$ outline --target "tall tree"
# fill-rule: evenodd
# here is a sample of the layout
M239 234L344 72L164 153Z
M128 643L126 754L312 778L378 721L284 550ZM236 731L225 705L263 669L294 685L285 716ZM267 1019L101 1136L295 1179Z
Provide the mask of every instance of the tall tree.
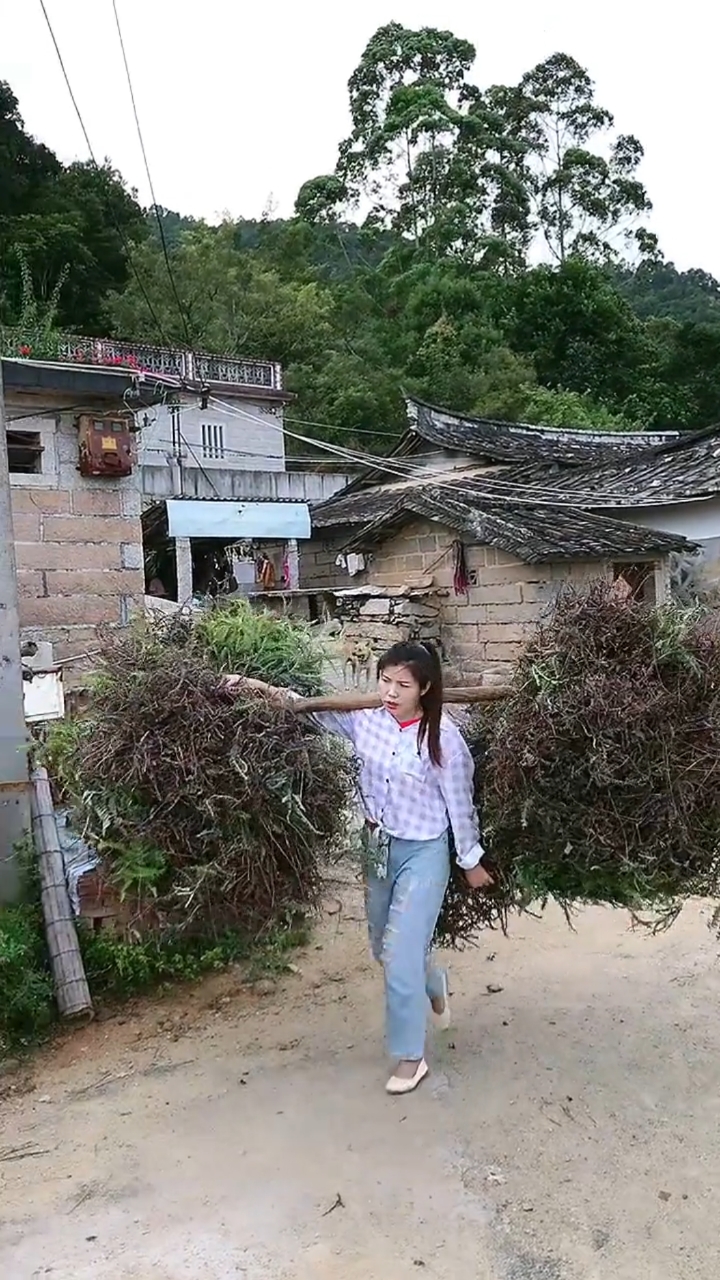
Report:
M352 133L340 146L336 174L304 185L297 211L318 221L345 201L351 206L370 205L369 219L372 224L391 228L410 237L416 246L428 242L449 201L448 175L454 144L462 119L462 96L467 74L475 58L474 46L449 32L431 28L411 30L395 22L380 28L370 40L349 82L349 93Z
M634 246L647 253L655 240L638 222L652 208L645 189L636 174L644 153L640 142L633 135L618 135L608 141L604 151L593 149L614 127L613 115L595 101L595 86L587 71L568 54L556 53L523 76L518 91L507 100L509 125L525 140L530 161L530 190L537 222L553 259L561 263L574 253L597 260L611 259Z

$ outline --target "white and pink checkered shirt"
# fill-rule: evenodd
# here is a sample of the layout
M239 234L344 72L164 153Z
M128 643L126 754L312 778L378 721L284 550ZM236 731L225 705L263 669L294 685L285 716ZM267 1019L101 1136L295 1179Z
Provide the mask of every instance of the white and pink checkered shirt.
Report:
M403 729L385 708L349 712L318 712L311 717L321 726L350 740L361 766L359 784L365 815L369 821L382 827L389 835L406 840L431 840L442 836L451 827L456 847L458 864L465 870L475 867L484 855L473 797L474 764L468 748L457 726L444 714L441 725L441 748L443 764L439 768L430 760L426 740L418 750L418 727L416 723Z

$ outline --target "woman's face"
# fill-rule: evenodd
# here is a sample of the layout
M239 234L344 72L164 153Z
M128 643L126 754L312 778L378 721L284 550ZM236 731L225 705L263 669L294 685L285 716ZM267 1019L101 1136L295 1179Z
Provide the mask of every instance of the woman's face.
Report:
M387 666L379 675L379 690L383 705L401 724L414 719L422 714L421 703L421 688L408 666Z

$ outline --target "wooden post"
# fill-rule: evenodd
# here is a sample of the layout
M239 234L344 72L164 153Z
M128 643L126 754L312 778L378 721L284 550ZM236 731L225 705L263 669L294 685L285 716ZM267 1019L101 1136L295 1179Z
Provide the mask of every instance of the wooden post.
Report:
M293 698L292 708L299 712L332 711L348 711L378 708L381 704L380 694L371 692L365 693L346 692L309 698ZM463 688L448 688L444 690L443 697L444 702L450 704L474 704L491 703L503 700L509 696L510 690L508 686L494 685Z
M192 546L190 538L175 538L175 552L177 583L177 601L179 605L189 604L192 598L193 590Z
M2 361L0 357L0 903L15 901L20 895L20 874L14 846L30 831L30 789L28 769L28 738L24 713L17 580L11 506L11 494L7 455L2 372Z
M41 887L41 896L48 946L58 1008L63 1018L93 1017L93 1007L78 941L74 918L66 881L63 858L58 836L48 776L46 768L38 767L32 771L32 795L31 799L33 834L37 853Z

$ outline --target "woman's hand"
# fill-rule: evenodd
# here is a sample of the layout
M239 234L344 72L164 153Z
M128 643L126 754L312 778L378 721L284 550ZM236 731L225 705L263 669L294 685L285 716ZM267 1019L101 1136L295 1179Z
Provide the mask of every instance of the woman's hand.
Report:
M247 678L237 674L230 674L222 677L221 682L224 688L232 692L236 692L244 688L253 689L270 693L276 692L272 686L260 680Z
M493 886L494 882L493 878L480 862L475 867L465 871L465 875L470 888L475 890L488 888Z
M230 692L240 694L244 691L251 690L264 693L271 702L284 709L293 709L293 696L288 690L276 687L262 680L249 678L236 674L232 674L221 677L221 685Z

